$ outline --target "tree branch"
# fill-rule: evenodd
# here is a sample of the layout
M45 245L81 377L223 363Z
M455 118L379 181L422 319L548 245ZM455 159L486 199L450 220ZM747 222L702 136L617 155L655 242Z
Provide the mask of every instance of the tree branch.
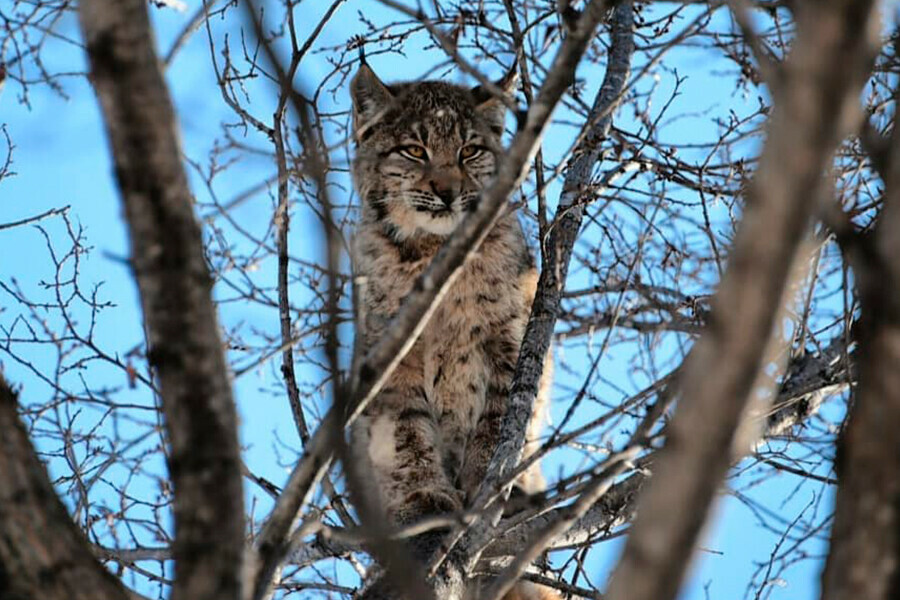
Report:
M67 205L59 208L53 208L40 214L31 216L20 220L4 223L0 223L0 231L29 224L34 224L52 216L63 215L67 214L71 206Z
M781 388L766 419L766 429L763 439L784 435L816 413L825 399L848 388L854 380L855 367L847 368L841 360L845 353L844 339L839 336L818 355L807 355L789 367L785 382ZM650 478L652 458L645 467L612 486L596 503L567 530L550 541L547 548L557 548L582 546L598 536L609 534L616 528L629 523L634 516L639 493ZM563 507L545 512L513 528L505 528L502 520L498 527L502 532L484 551L487 557L516 555L535 533L567 515L569 508Z
M528 423L532 413L556 321L560 312L560 301L574 244L581 226L583 213L582 204L590 193L593 170L602 155L604 142L612 122L612 114L621 101L630 69L630 61L634 51L632 2L624 1L616 6L612 16L611 45L607 70L588 117L588 129L573 153L574 157L567 170L557 212L543 256L544 260L535 297L512 382L508 407L502 425L500 438L484 480L473 505L477 507L486 506L500 491L521 458ZM488 520L476 527L470 536L469 547L476 550L482 548L489 538L492 521ZM494 521L503 509L498 506L495 511ZM478 560L476 551L469 560Z

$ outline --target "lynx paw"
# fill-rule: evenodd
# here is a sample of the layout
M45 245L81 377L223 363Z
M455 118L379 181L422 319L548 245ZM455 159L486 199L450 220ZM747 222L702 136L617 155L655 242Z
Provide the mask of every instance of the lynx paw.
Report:
M503 516L508 517L523 511L535 508L542 506L545 499L543 493L530 493L526 491L518 483L513 486L509 497L504 507Z
M456 512L462 510L462 503L457 494L451 491L433 488L427 489L413 491L404 498L403 505L398 512L401 522L410 522L422 517Z

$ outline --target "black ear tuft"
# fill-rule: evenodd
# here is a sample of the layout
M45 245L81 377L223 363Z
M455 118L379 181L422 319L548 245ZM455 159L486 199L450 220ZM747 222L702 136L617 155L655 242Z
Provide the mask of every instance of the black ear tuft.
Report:
M366 60L365 43L365 39L362 35L358 35L353 37L353 44L357 46L359 57L360 66L368 65Z
M515 62L510 69L498 80L493 84L500 89L506 98L498 97L494 95L489 91L481 86L477 86L471 89L471 93L476 103L476 112L488 121L489 126L496 135L500 136L503 132L507 110L505 99L511 97L515 92L518 81L518 73Z
M378 77L371 68L364 60L364 54L361 54L361 65L350 85L353 107L354 133L359 141L363 130L371 126L373 120L386 108L393 98L391 91Z
M515 61L504 75L499 79L493 82L496 87L503 91L506 96L510 96L515 93L518 80L518 71ZM482 86L479 85L474 87L470 91L478 105L496 98L493 94Z

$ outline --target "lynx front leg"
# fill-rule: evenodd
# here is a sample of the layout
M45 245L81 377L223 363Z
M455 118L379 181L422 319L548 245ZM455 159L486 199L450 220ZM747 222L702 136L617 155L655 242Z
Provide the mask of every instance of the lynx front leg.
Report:
M509 406L509 392L518 353L518 343L512 335L495 337L483 345L487 366L487 385L484 401L484 407L466 447L465 457L460 479L461 486L469 501L473 498L485 476L489 464L500 438L502 422ZM535 487L540 487L539 467L535 466L519 478L513 491L514 496L535 492ZM526 441L530 442L539 428L533 425L541 420L533 418L528 427ZM537 471L537 477L533 476L532 471Z
M426 399L421 385L387 387L372 403L356 427L355 444L365 452L367 461L372 467L377 486L389 516L399 524L411 523L422 517L461 510L461 499L447 477L442 461L441 439L433 412Z
M480 485L483 480L500 435L502 421L506 411L508 392L508 386L499 386L491 384L486 388L484 409L466 446L464 460L460 475L460 485L468 500L472 500Z

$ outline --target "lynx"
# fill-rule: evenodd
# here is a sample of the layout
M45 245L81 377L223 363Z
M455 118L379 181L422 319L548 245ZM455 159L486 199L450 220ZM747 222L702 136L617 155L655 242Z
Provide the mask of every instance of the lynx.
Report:
M413 347L352 429L352 445L392 521L404 525L425 516L461 510L479 487L498 439L501 421L505 413L510 384L536 286L536 269L516 214L508 209L473 257L469 259ZM478 201L480 192L492 176L501 153L506 107L503 100L481 91L438 81L384 84L364 62L351 83L356 154L351 167L362 210L353 245L353 266L359 285L361 322L357 325L365 348L380 337L436 251ZM521 583L512 598L551 600L556 597L543 588ZM522 491L531 493L543 485L537 465L516 482ZM533 445L541 423L542 407L538 407L527 435ZM507 78L499 83L511 91L512 82Z

